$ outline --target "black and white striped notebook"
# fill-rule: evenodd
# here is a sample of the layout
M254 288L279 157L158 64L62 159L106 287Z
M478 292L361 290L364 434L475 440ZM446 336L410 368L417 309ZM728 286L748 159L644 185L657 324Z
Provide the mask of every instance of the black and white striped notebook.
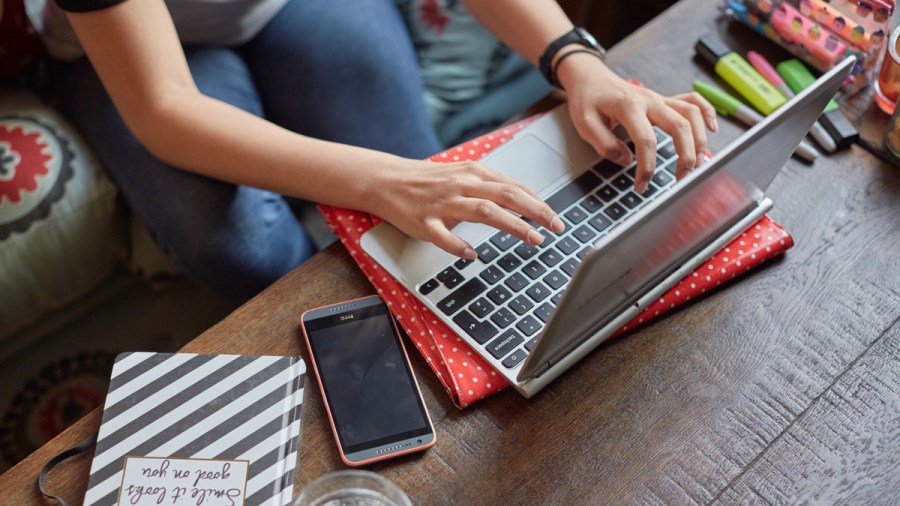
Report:
M151 353L137 352L120 354L114 365L84 503L88 505L142 504L207 505L237 504L278 506L290 503L296 466L305 365L299 357Z

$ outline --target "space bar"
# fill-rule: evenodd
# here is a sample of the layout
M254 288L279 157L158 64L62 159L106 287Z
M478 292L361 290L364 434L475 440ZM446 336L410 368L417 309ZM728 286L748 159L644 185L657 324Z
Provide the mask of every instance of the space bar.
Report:
M570 205L589 193L601 183L601 179L594 173L589 170L568 184L546 199L546 203L557 213L561 212Z

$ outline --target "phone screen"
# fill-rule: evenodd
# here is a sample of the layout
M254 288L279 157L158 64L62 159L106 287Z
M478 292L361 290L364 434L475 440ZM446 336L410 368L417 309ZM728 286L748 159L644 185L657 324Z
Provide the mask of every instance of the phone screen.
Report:
M405 439L431 433L426 412L416 388L392 321L385 305L376 305L307 321L304 324L335 426L345 453L351 453Z

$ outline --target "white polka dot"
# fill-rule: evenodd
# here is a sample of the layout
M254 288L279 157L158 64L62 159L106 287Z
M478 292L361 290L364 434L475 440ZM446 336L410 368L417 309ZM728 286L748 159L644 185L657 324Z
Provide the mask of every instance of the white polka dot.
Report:
M459 373L458 376L459 378L463 378L463 374L461 373Z
M470 395L474 395L474 394L473 390L468 390L468 394Z
M711 276L706 276L706 281L711 281L712 277L711 279Z
M478 378L474 377L473 376L472 381L473 383L477 383L478 382Z
M492 388L492 384L491 383L487 383L486 386L488 388Z

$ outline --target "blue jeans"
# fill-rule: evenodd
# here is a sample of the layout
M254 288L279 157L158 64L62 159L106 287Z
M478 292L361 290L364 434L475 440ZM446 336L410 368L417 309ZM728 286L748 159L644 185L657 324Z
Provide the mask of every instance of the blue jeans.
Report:
M187 61L196 84L203 93L304 135L380 150L411 158L423 158L442 149L425 110L422 86L412 45L393 0L291 0L263 31L242 47L185 47ZM54 62L48 69L46 87L53 102L84 134L117 184L125 200L161 246L170 253L186 275L235 300L247 300L314 254L313 246L283 195L215 180L170 167L149 154L126 127L87 60L72 63Z

